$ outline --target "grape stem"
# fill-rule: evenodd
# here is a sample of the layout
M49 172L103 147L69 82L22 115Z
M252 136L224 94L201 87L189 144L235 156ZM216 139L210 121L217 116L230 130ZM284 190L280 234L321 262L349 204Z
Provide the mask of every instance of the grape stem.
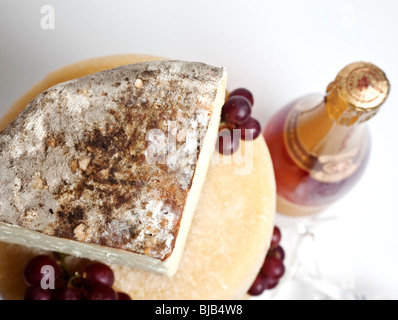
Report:
M81 278L83 276L80 273L76 272L74 272L76 273L72 276L70 278L67 285L68 288L72 288L75 287L74 282L73 284L74 280Z
M68 278L70 276L68 271L66 267L65 260L68 256L68 255L63 253L57 252L53 252L53 254L57 260L61 268Z

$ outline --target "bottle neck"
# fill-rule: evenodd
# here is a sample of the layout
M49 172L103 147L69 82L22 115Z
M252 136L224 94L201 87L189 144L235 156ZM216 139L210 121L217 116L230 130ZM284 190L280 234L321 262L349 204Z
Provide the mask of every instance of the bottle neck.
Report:
M347 125L342 124L330 117L329 109L335 109L340 107L335 105L333 101L325 99L315 107L306 111L301 112L298 118L297 125L297 134L299 139L309 153L318 157L322 155L334 155L349 152L360 147L366 133L366 127L364 122Z
M303 169L309 171L314 178L327 182L332 182L341 180L347 177L354 171L355 171L367 150L367 132L365 124L362 122L343 123L334 119L331 115L330 110L338 110L344 107L339 104L338 99L332 99L330 92L325 98L319 95L315 96L309 96L300 101L292 108L285 124L285 142L288 152L297 165Z

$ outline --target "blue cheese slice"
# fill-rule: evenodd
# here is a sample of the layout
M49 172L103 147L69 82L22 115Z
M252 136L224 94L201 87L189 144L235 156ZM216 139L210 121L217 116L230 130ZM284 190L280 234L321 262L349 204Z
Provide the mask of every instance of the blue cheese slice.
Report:
M171 276L176 272L216 139L225 92L226 70L204 64L178 61L153 61L123 66L59 84L43 92L32 101L17 118L0 133L0 240L74 255L100 261L130 266Z

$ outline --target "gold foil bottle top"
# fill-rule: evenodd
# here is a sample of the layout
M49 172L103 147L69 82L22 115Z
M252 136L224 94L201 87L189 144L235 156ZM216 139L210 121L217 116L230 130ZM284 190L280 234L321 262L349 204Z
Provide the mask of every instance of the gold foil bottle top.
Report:
M339 72L335 80L328 86L326 100L326 106L329 116L340 124L349 125L366 121L375 115L388 96L390 87L389 82L384 72L376 66L370 63L364 62L356 62L347 66Z

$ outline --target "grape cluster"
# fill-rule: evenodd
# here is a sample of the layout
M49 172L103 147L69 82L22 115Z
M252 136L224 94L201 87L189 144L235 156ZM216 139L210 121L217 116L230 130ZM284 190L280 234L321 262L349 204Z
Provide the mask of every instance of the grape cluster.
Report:
M280 279L285 273L285 268L283 262L285 257L285 253L283 249L280 245L281 236L281 232L279 228L275 226L273 232L270 248L267 254L259 273L256 278L248 292L251 296L257 296L261 294L266 290L274 289L278 284Z
M48 255L39 255L30 260L26 266L24 272L24 278L27 285L29 286L25 292L24 296L24 300L131 300L130 296L122 292L117 292L112 288L114 281L114 274L111 268L104 264L97 262L92 263L85 268L81 274L76 272L72 275L69 274L64 262L64 256L60 254L56 254L58 260ZM54 288L43 288L43 278L48 274L45 270L51 265L53 272Z
M240 142L238 136L234 134L235 129L240 129L240 138L244 140L253 140L257 138L261 132L261 126L259 122L251 116L252 109L254 102L253 96L251 92L244 88L238 88L230 93L222 109L222 120L219 132L216 148L221 154L228 155L233 153L238 149Z

